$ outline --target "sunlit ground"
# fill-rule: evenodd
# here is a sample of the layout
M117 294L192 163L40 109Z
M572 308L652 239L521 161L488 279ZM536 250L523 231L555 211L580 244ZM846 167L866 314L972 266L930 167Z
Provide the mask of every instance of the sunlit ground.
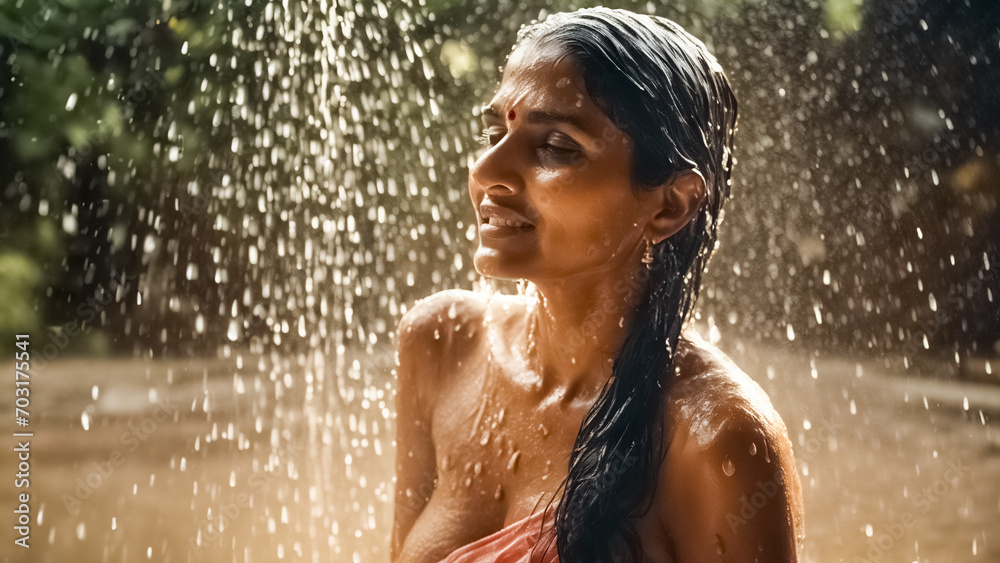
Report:
M302 367L255 359L206 361L68 360L53 363L33 378L31 506L34 515L29 550L13 546L13 528L4 524L1 554L12 554L11 561L345 561L386 561L391 506L392 438L389 353L335 365L310 357ZM806 561L956 562L1000 560L1000 387L895 377L882 363L839 357L810 357L804 352L727 343L735 360L766 389L785 421L795 447L806 500ZM0 456L2 506L13 506L13 455ZM4 402L0 416L11 419L10 404Z

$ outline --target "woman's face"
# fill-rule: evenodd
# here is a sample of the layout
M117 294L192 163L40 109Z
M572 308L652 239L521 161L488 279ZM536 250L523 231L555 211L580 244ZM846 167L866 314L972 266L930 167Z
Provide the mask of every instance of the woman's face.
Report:
M495 97L485 109L483 119L488 145L470 169L469 192L479 219L480 244L473 261L478 272L489 277L541 281L618 272L624 267L637 267L644 247L643 237L646 224L656 211L651 192L633 192L630 181L631 152L629 139L591 100L577 66L554 46L528 42L512 53Z

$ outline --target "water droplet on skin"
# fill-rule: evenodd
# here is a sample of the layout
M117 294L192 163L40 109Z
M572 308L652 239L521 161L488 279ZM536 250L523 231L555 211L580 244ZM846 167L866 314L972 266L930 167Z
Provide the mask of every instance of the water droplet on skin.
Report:
M499 412L497 420L497 424L501 424L503 421L505 414L505 408L501 408Z
M442 470L448 470L450 467L450 459L448 455L445 455L442 459L442 465L441 463Z
M469 435L469 439L472 439L475 435L482 419L483 414L486 404L484 400L480 405L477 411L476 417L475 417L471 431Z
M757 447L755 443L753 442L752 442L749 449L750 455L752 456L756 455L757 451Z
M481 462L477 462L474 467L474 476L478 476L481 474L482 468L482 464Z
M558 88L563 88L569 85L570 81L568 77L564 77L557 81L556 86Z
M490 434L490 430L488 429L484 430L479 441L480 445L485 445L489 442Z
M510 471L516 471L520 455L520 451L515 451L511 457L506 468Z
M494 495L494 499L498 501L502 499L503 495L503 492L502 485L497 485L496 491L495 491Z
M716 547L718 555L723 555L726 553L726 549L721 537L719 534L715 534L716 542Z
M735 467L731 459L727 456L723 462L722 467L723 472L727 476L733 476L735 472Z
M464 482L465 487L468 488L470 487L472 482L472 478L471 477L467 477Z
M543 425L545 424L541 424L540 423L538 428L543 437L548 437L549 433L548 429Z

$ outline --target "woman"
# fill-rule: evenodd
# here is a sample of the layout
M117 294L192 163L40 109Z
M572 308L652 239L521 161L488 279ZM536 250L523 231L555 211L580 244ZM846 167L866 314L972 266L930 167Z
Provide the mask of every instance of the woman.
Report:
M763 391L717 350L682 329L695 301L703 269L714 247L722 203L729 193L737 102L719 65L700 42L666 19L601 8L556 15L523 30L508 60L499 89L483 113L486 147L469 171L469 193L480 220L475 267L484 276L531 282L522 295L489 297L465 291L444 291L416 304L400 321L397 402L397 489L392 559L399 562L543 561L762 562L795 561L802 531L801 492L787 432Z

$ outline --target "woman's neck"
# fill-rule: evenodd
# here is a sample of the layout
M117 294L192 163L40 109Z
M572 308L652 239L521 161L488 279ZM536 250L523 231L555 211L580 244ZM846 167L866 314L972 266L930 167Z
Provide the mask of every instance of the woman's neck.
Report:
M536 355L535 364L542 378L543 389L548 392L559 390L565 402L577 397L596 396L611 374L613 361L623 344L635 315L636 308L648 283L648 272L644 269L594 280L564 280L536 283L539 296L536 308L529 310L529 332L533 333L528 353Z

